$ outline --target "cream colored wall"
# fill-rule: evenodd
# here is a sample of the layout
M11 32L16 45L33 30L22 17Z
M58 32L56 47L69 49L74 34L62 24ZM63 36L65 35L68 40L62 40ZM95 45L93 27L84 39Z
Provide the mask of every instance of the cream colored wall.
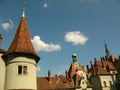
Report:
M5 90L12 89L24 89L24 90L26 89L30 89L37 90L36 87L36 65L35 67L36 63L33 59L22 57L17 57L18 58L14 58L12 61L8 62L11 63L7 65L6 70L6 77ZM28 71L27 75L18 75L18 65L23 65L27 66L27 71Z
M87 80L86 73L82 70L78 70L77 72L81 77L82 75L87 82Z
M87 83L87 78L86 74L83 70L79 70L78 69L77 74L79 74L79 75L84 77L85 78L81 80L81 82L80 87L82 88L78 88L75 90L81 90L85 89L88 90L92 90L92 88L87 88L87 84L86 81ZM83 83L84 81L84 85Z
M84 89L87 88L87 84L85 80L82 79L80 85L80 87Z
M115 85L116 79L115 75L112 76L108 75L110 76L106 75L108 76L100 76L101 84L101 85L104 89L103 90L107 89L106 88L110 90L116 90ZM105 80L107 87L104 87L104 83L103 83ZM112 83L112 87L109 82L110 80Z
M5 68L6 70L5 64L1 57L2 55L1 53L0 55L0 90L4 90L5 77Z
M94 90L116 90L115 85L116 79L114 74L113 76L107 75L102 76L104 75L99 76L101 75L97 75L93 77L92 77L91 81L94 86ZM108 87L104 87L104 85L103 81L105 81L107 86ZM113 85L111 87L109 81L111 81Z

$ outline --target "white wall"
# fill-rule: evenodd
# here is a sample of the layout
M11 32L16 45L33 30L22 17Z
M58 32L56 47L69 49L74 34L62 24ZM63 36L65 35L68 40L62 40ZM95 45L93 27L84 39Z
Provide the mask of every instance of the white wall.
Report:
M4 90L5 77L5 73L6 67L5 69L5 64L1 57L2 55L1 53L0 56L0 90Z
M36 90L36 65L35 67L36 63L33 59L32 59L24 57L18 57L16 58L15 58L11 61L8 62L11 63L7 65L6 70L6 77L5 90L12 89L25 89L23 90L27 89L31 89ZM27 75L19 75L18 72L18 65L23 65L27 66L27 70L28 69Z

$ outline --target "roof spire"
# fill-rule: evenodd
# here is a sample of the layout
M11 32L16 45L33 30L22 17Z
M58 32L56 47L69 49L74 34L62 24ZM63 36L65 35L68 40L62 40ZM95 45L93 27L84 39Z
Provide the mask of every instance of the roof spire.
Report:
M104 40L104 45L105 45L105 52L106 52L106 56L109 56L110 55L110 52L106 43L105 40ZM103 38L104 39L104 38Z
M23 8L22 13L22 17L25 17L25 12L26 4L26 0L24 0Z

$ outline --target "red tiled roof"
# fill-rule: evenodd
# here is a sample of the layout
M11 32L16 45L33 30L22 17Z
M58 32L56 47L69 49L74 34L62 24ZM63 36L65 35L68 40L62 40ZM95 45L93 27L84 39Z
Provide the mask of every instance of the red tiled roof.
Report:
M95 62L89 70L89 75L91 76L98 75L96 74L101 75L99 74L104 75L112 74L109 72L112 71L116 70L116 68L115 68L113 63L114 62L112 62L108 60L96 60Z
M7 52L4 56L6 56L13 53L21 53L30 54L34 56L35 56L37 61L40 59L39 56L38 57L33 47L30 37L27 24L26 19L25 17L21 17L21 19L17 29L16 33L12 42Z
M79 74L75 73L73 77L74 81L75 87L78 88L80 87L80 83L83 78L83 76L82 78ZM86 83L88 88L89 87L90 88L94 86L88 82L89 81L84 80Z
M120 59L117 59L114 63L115 68L120 72Z
M104 67L107 67L108 64L110 70L115 70L115 68L113 64L113 63L108 60L103 60ZM96 64L99 66L103 67L101 61L96 61Z
M62 76L50 77L50 81L49 82L48 77L38 77L37 80L37 90L57 90L61 89L61 90L65 88L70 89L74 87L72 82L67 79L65 78L67 77L60 75Z
M103 68L99 66L98 65L97 72L99 74L106 74L104 75L109 74L111 73L109 72Z
M74 62L72 62L70 68L69 69L69 73L68 71L70 77L71 75L71 77L76 73L78 69L81 69L87 74L86 70L84 69L82 65L78 62L77 62L79 67L76 67L74 64Z

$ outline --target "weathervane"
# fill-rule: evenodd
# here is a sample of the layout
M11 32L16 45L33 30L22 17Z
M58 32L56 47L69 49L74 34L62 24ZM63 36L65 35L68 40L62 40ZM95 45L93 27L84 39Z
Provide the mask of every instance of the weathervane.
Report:
M24 0L23 9L25 12L26 4L26 0Z
M23 9L22 13L22 17L25 17L25 12L26 4L26 0L24 0Z

